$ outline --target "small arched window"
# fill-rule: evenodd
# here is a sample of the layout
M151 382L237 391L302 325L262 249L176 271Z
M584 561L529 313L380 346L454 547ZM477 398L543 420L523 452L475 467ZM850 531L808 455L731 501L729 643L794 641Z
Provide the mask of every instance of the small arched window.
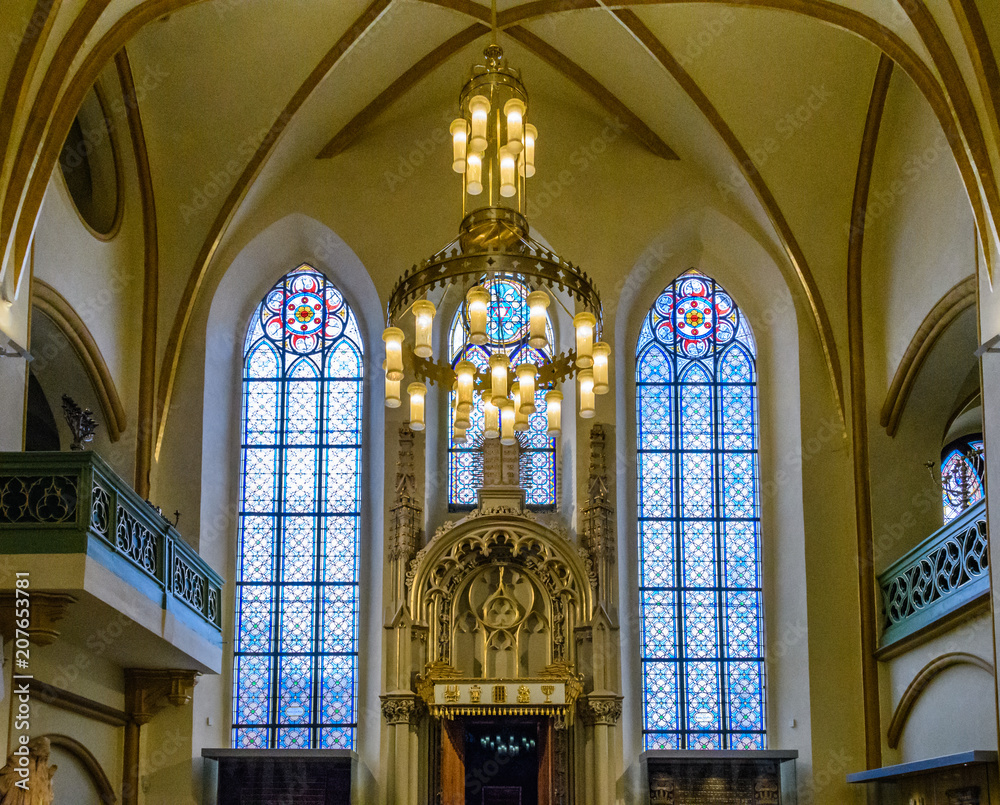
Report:
M515 278L496 275L480 283L491 293L490 314L487 329L487 343L481 346L468 345L468 323L464 302L456 313L450 332L450 351L453 367L464 359L475 364L479 372L487 372L490 355L499 350L508 353L511 368L530 361L540 367L552 361L551 351L534 349L527 344L529 312L526 300L528 289ZM539 386L535 396L535 413L530 415L527 430L517 432L520 482L525 491L527 505L533 508L550 508L556 504L556 464L555 439L547 434L546 388ZM449 508L453 510L472 508L476 502L477 491L483 484L483 468L484 416L481 398L477 394L464 444L454 444L453 418L449 415ZM547 324L548 345L554 344L550 320ZM453 391L448 401L454 406L455 396Z
M966 509L983 499L984 493L986 467L984 453L984 444L981 434L962 438L951 443L942 452L941 469L943 500L944 522L947 523L954 519Z
M713 279L692 270L679 277L658 297L642 324L637 350L636 382L638 470L639 583L644 697L644 744L646 749L762 749L766 747L764 646L762 620L756 374L755 346L749 325L730 296Z
M354 748L356 716L363 347L356 317L338 289L322 274L305 265L284 276L267 294L254 313L244 343L242 477L237 567L232 746L239 748Z

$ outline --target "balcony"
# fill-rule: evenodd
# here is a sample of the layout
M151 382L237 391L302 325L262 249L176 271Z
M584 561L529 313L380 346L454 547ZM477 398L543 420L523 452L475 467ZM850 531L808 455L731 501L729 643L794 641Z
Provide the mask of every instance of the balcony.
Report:
M13 572L30 572L32 590L59 591L75 598L66 619L78 634L93 633L96 624L120 621L122 615L144 629L134 631L128 640L115 641L121 662L145 668L152 659L176 667L197 666L200 671L217 672L221 664L221 599L223 580L189 547L170 523L136 493L96 454L90 451L73 453L0 453L0 588L13 587Z
M955 620L970 611L986 604L989 594L989 582L986 501L982 500L969 508L902 557L880 575L878 581L882 595L884 610L883 632L878 653L879 659L888 659L947 628Z

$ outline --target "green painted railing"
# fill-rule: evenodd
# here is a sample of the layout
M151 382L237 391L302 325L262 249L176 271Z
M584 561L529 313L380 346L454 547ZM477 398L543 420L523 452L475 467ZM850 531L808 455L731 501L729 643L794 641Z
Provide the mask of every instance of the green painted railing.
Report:
M969 508L898 560L881 574L878 580L883 599L884 619L880 651L929 630L944 619L986 598L989 592L988 554L985 499Z
M173 526L113 471L105 461L93 452L0 452L0 555L86 553L168 609L182 616L188 611L208 629L208 634L217 643L221 633L221 597L223 581L183 539Z

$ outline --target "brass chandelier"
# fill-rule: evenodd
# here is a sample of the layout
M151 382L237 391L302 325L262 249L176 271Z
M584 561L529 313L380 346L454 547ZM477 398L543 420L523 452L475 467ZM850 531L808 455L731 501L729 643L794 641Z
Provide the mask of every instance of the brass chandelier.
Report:
M484 49L484 64L473 66L472 75L460 94L460 116L452 122L453 169L463 177L463 217L457 238L428 259L406 271L394 286L387 307L387 327L382 335L385 343L385 396L387 408L401 406L400 387L408 369L414 379L407 386L411 429L424 430L427 381L454 390L452 410L453 441L463 444L478 394L482 402L483 436L511 446L516 440L515 432L528 430L528 417L536 411L536 391L547 390L544 396L548 435L561 434L562 382L574 376L578 384L579 415L586 418L595 416L595 395L608 392L610 348L602 339L602 308L599 294L587 274L528 236L526 181L535 174L536 127L527 122L528 97L518 70L508 67L501 47L496 43L495 2L493 42ZM464 340L442 359L435 356L432 340L436 306L426 296L437 287L447 290L458 285L464 301L459 306ZM575 302L575 349L559 354L549 341L548 310L556 288ZM497 341L502 319L516 309L519 316L512 339ZM412 326L406 313L413 313L411 347L401 325ZM502 284L509 298L498 299L494 289Z

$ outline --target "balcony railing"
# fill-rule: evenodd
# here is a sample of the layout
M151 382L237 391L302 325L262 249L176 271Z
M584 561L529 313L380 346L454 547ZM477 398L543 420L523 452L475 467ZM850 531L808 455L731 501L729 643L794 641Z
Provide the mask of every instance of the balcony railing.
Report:
M986 504L983 500L967 509L901 558L880 575L878 581L882 594L884 610L883 634L880 643L880 654L903 648L912 641L945 625L948 619L975 606L988 597L989 585Z
M188 611L204 625L216 643L220 640L222 580L181 537L171 524L145 501L95 453L90 451L73 453L0 453L0 554L87 554L159 602L164 609L181 613Z

